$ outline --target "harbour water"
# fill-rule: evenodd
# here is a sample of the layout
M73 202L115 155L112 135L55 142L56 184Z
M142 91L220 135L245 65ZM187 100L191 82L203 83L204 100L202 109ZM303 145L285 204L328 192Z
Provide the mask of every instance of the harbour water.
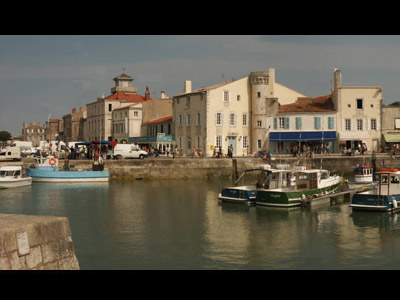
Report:
M400 269L400 216L396 213L352 212L345 198L334 199L306 208L280 209L218 202L217 197L222 187L232 185L227 179L190 179L186 180L171 180L115 182L92 184L70 184L34 183L30 186L17 189L0 190L0 213L63 216L69 219L76 254L81 270L396 270Z

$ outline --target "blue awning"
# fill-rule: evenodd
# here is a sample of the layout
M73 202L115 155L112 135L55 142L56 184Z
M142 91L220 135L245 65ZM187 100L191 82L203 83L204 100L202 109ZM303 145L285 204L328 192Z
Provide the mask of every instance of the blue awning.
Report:
M270 135L270 141L317 141L315 140L320 141L325 140L323 141L332 140L336 140L336 131L312 131L310 132L271 132Z

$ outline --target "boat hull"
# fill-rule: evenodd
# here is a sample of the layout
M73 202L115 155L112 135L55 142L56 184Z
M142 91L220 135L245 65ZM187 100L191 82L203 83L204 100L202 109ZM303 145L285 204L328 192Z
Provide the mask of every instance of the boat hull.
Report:
M61 171L54 169L55 170L48 169L28 168L25 173L33 178L31 179L36 182L67 182L65 183L72 182L102 182L109 181L109 171L105 170L106 171Z
M312 189L308 190L297 190L294 188L291 190L264 190L258 190L257 194L256 203L258 205L270 206L275 207L291 207L300 206L303 200L307 199L307 198L320 196L333 193L336 191L340 184L340 182L331 185L323 188Z
M386 212L398 210L400 209L400 195L391 195L379 196L375 193L370 193L358 193L353 195L350 206L353 210L366 211L382 211Z
M255 204L257 192L256 187L249 187L245 186L247 187L237 187L223 188L221 192L218 197L219 200L224 202L241 203L251 205L251 204Z
M0 189L14 188L19 187L31 185L32 181L32 178L30 177L25 177L23 178L22 178L14 180L0 180Z

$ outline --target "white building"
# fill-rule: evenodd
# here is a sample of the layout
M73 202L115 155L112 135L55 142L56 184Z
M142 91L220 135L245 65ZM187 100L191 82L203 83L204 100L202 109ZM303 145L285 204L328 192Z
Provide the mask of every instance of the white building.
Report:
M278 104L287 104L304 95L275 82L275 70L271 68L268 72L254 72L242 78L198 89L192 91L192 81L185 81L184 93L173 97L173 117L175 129L175 141L182 155L192 155L194 149L202 149L204 156L212 156L214 147L221 147L225 155L230 144L233 148L233 156L245 156L266 148L266 116L274 115L278 108Z
M326 149L327 144L330 153L337 152L336 119L336 112L333 108L332 95L328 95L312 98L299 98L295 103L286 105L281 105L276 116L267 117L267 134L269 142L269 149L272 154L278 153L285 154L291 154L295 146L302 151L305 146L310 147L315 152L319 152L323 145Z

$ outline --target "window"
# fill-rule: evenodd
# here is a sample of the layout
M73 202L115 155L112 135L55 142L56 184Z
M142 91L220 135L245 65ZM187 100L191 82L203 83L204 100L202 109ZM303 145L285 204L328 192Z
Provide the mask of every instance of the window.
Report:
M371 119L371 130L376 130L377 129L376 124L376 119Z
M247 148L248 144L247 136L243 136L243 147L244 149Z
M196 125L201 125L201 114L202 113L198 112L196 114Z
M134 111L134 117L138 117L138 111Z
M178 116L178 125L181 126L182 126L182 116L180 113ZM182 148L181 146L180 148Z
M257 145L258 149L261 149L261 144L262 146L261 141L261 139L258 139L257 141Z
M321 128L321 121L320 117L314 117L314 129L318 129L317 130Z
M237 101L240 101L241 100L241 96L239 95L237 95Z
M285 118L279 118L279 128L285 128Z
M182 137L179 137L179 148L182 149Z
M222 113L216 113L216 125L222 125Z
M302 118L300 117L296 117L296 129L298 130L302 128Z
M247 114L243 114L243 126L247 126Z
M236 117L235 113L230 113L229 118L229 125L231 126L235 126L236 124Z
M223 101L225 102L229 102L229 92L228 91L224 91L223 94Z
M187 122L186 125L189 126L191 125L191 115L189 114L187 114L187 119L186 117Z
M357 109L363 109L363 99L358 99L356 100L357 102Z
M201 137L199 136L196 137L197 144L197 148L201 148Z
M257 97L260 98L261 96L261 92L257 92Z
M357 119L357 130L363 130L363 120L361 119Z
M191 148L191 137L187 137L187 148L188 154L190 152Z
M222 147L222 136L216 136L216 147Z
M112 104L108 104L108 111L111 112L112 110Z
M350 131L351 129L351 120L350 119L346 119L345 122L345 130Z
M168 135L172 134L171 133L171 125L172 124L168 123Z
M328 117L328 129L334 129L334 117Z
M257 127L262 127L262 121L261 120L257 120Z

